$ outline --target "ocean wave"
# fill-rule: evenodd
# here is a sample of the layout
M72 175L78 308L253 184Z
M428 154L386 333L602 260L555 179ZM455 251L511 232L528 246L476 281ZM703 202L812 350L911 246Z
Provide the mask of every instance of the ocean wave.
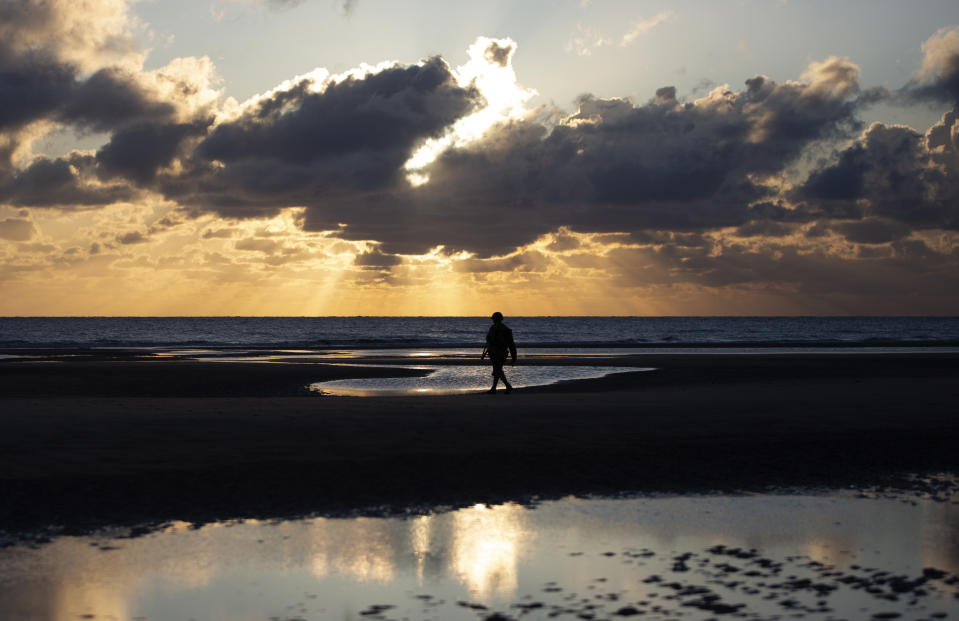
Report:
M264 318L260 317L104 318L40 318L0 317L0 348L263 348L284 349L481 348L489 320L481 317L434 318L426 317ZM959 318L951 317L837 317L694 317L690 318L600 317L516 317L508 320L520 348L621 348L808 347L959 346Z

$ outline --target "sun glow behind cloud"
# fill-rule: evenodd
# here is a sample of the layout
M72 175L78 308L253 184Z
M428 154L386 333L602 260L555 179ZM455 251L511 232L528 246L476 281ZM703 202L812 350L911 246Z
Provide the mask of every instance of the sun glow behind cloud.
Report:
M647 76L651 48L666 66L670 47L695 32L695 17L683 11L637 14L636 7L595 7L564 22L548 41L513 19L510 32L524 47L522 80L556 94L556 76L582 89L571 109L530 107L536 92L519 85L511 63L518 46L512 38L474 38L476 30L439 42L388 42L345 60L324 47L248 88L239 88L227 57L195 45L165 59L136 44L152 28L134 14L154 3L96 0L75 4L29 0L0 20L0 45L15 76L0 124L0 314L149 314L485 314L492 303L508 314L599 314L937 312L956 307L957 293L959 154L959 28L939 25L959 21L959 13L947 14L908 47L923 56L903 65L909 80L874 78L875 57L843 56L836 39L794 57L809 59L806 70L761 64L728 71L690 65L690 70L719 81L708 85L658 73L656 89L645 83L585 84L581 71L613 75L617 66ZM939 107L943 116L931 126L865 121L877 102L880 106ZM582 43L596 55L558 55L568 27L583 22ZM471 40L466 63L453 68L443 55ZM306 2L283 12L257 14L267 23L309 8ZM216 27L235 34L245 26L224 22ZM398 57L419 62L360 63ZM744 33L751 50L761 42Z
M477 111L459 120L441 137L428 139L410 158L404 165L409 183L415 187L429 182L429 175L425 169L446 149L461 147L481 138L496 123L526 117L531 111L524 105L537 94L535 90L522 87L518 84L512 65L512 57L518 44L510 38L496 39L480 36L468 49L470 60L453 71L459 86L466 88L475 87L482 94L486 105Z

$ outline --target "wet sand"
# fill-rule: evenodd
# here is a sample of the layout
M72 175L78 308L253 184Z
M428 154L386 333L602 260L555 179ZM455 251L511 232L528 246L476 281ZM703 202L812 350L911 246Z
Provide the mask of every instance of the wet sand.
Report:
M959 354L645 355L593 361L552 359L553 364L614 364L659 370L517 391L512 394L358 398L317 396L304 389L312 381L397 372L381 368L328 365L149 361L114 352L110 358L82 356L55 362L0 360L0 529L22 531L57 524L72 532L109 524L132 524L175 519L197 521L242 517L287 517L318 512L380 511L577 494L754 489L800 485L861 486L882 483L904 472L959 471Z

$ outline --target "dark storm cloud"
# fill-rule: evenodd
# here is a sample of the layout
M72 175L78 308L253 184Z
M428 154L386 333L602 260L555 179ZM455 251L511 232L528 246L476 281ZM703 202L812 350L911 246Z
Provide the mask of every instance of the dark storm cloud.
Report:
M201 134L208 122L177 124L172 122L180 102L165 101L147 88L137 74L113 67L98 70L88 77L81 77L76 66L57 59L46 48L34 46L16 50L5 42L0 42L0 91L4 95L0 111L0 137L7 146L0 161L0 200L16 205L47 207L70 207L103 205L130 198L134 193L124 181L145 184L151 180L157 168L169 164L184 137ZM42 120L66 125L82 131L112 132L111 140L94 158L74 155L56 159L41 158L16 171L8 159L20 140L17 133L30 123ZM24 9L38 9L19 18L30 27L42 31L43 19L50 18L31 3L24 3ZM84 182L94 176L106 179L125 177L116 183L92 184Z
M12 132L38 120L49 120L98 131L108 131L129 122L171 118L176 110L174 102L162 101L143 87L136 74L116 68L102 68L88 77L81 76L79 68L73 63L59 59L51 49L54 42L44 41L44 36L38 36L38 41L46 44L15 47L8 41L0 40L0 92L4 93L0 112L0 132Z
M52 114L68 100L74 88L75 69L58 61L42 50L31 50L24 53L17 53L0 40L0 93L4 94L0 108L0 132L19 128L33 121L44 118Z
M230 218L264 217L288 207L303 207L302 226L309 231L334 231L338 238L381 242L375 251L357 257L356 266L386 269L401 261L396 254L422 252L443 243L449 250L470 250L479 257L458 266L469 271L538 269L546 260L539 252L509 253L541 235L566 227L578 233L623 232L632 243L656 246L654 259L671 264L672 274L712 274L702 284L742 283L771 266L744 250L736 261L714 255L710 235L722 228L753 243L796 235L825 243L837 234L856 244L894 248L918 229L958 229L956 117L951 112L925 136L907 128L874 125L793 187L780 179L811 148L849 139L863 131L856 113L888 94L880 90L860 91L857 65L836 57L812 64L799 82L777 82L760 75L747 79L739 90L721 86L694 102L677 96L676 87L663 86L646 102L583 95L574 114L564 118L548 112L492 127L481 139L445 152L423 170L430 182L411 188L403 166L426 139L439 137L485 102L475 89L461 88L447 63L437 56L417 65L399 65L321 86L306 78L265 95L231 119L195 118L180 101L163 99L189 96L184 90L162 97L144 76L110 66L86 74L45 51L0 42L0 83L16 93L15 103L0 107L0 131L15 131L40 118L111 135L95 155L37 160L20 171L0 170L0 202L31 206L91 206L129 199L140 189L155 190L184 207L182 217L212 212ZM934 98L959 93L959 31L945 30L927 42L922 81L910 86L916 97ZM484 57L493 67L507 67L515 46L494 42L485 45ZM282 249L254 239L236 241L236 249L270 254ZM576 251L579 241L569 234L554 237L551 252ZM273 8L296 5L296 0L270 0ZM508 254L498 265L481 258ZM348 14L354 2L338 3Z
M430 183L414 190L397 189L376 197L350 197L340 201L347 237L383 241L389 251L415 252L439 243L484 254L502 254L562 224L582 232L664 230L691 232L745 224L758 218L749 205L764 198L774 199L776 190L755 183L756 175L777 174L814 141L846 135L858 128L856 67L844 59L832 59L817 66L809 83L776 83L761 76L748 80L744 91L717 90L693 104L676 101L674 89L664 88L650 101L639 106L620 99L581 98L578 112L551 129L535 120L515 121L493 129L482 140L444 154L429 168ZM329 224L309 209L304 219L308 228L319 228ZM396 217L387 221L373 204L389 204ZM406 214L418 216L407 227Z
M182 144L189 137L202 135L211 121L200 121L193 123L173 123L167 124L143 123L126 127L115 132L109 142L96 153L96 160L99 165L98 174L105 179L123 177L145 185L152 181L159 169L168 165L179 152Z
M860 139L838 154L836 161L813 172L806 181L791 194L803 209L839 220L869 218L861 223L848 223L833 227L852 241L867 243L881 243L906 236L911 229L942 229L959 230L959 150L956 142L957 114L950 111L924 136L908 127L873 124Z
M480 101L477 92L459 87L444 60L435 57L415 66L395 66L361 78L350 78L329 85L323 92L312 92L305 81L276 93L236 120L219 125L198 145L184 175L165 177L160 186L167 195L199 210L211 210L230 217L259 216L287 206L309 206L313 223L330 229L356 218L350 207L367 201L366 213L376 212L376 198L365 199L372 192L405 184L402 166L416 147L428 138L438 136L457 119L474 109Z
M351 78L331 85L321 93L306 92L303 83L262 103L255 112L236 121L218 126L196 151L200 157L229 163L255 158L290 164L304 164L360 152L382 155L370 159L386 158L395 165L383 171L383 176L393 176L396 163L402 164L413 146L422 139L436 134L471 108L470 94L454 84L448 68L440 58L433 58L422 66L391 68L363 79ZM383 163L373 161L371 168L379 168Z
M15 56L0 42L0 91L4 94L0 105L0 139L6 135L9 144L17 145L16 132L32 122L46 120L69 125L81 130L108 131L121 129L132 123L156 123L159 130L174 114L177 108L171 103L158 100L138 83L134 75L113 69L99 70L86 80L77 80L75 67L55 61L41 51L30 51ZM12 167L8 159L13 150L6 152L0 165L10 176ZM39 198L40 185L33 188L34 204L59 202ZM141 169L133 178L139 182L149 177ZM27 171L20 174L29 177L35 173ZM114 140L122 139L122 135L114 135Z
M109 131L130 122L154 120L161 121L172 118L177 108L170 102L157 100L152 94L146 92L138 83L135 75L113 68L106 68L98 71L87 79L76 84L59 113L59 119L64 122L99 131Z
M764 220L754 220L741 226L736 229L735 234L741 237L784 237L794 232L794 227L779 222Z
M710 256L708 249L679 249L671 247L631 249L625 248L610 251L609 260L596 266L612 271L614 285L628 287L659 285L694 285L717 289L728 287L748 287L755 291L779 289L810 305L809 310L823 311L822 303L845 296L855 303L848 308L834 307L834 311L863 311L863 299L881 298L886 307L902 312L909 311L936 312L929 300L910 296L923 295L934 299L938 295L948 299L959 295L959 272L956 257L934 251L920 240L903 240L888 246L864 246L868 250L855 256L838 256L822 250L810 251L788 246L778 247L775 252L757 250L745 245L726 244L721 253ZM898 296L906 296L898 306L889 304Z
M124 2L117 0L93 0L80 4L19 0L3 3L0 18L0 200L19 205L66 208L106 204L130 197L133 191L125 188L128 179L142 184L152 178L147 155L129 147L129 133L152 134L145 127L153 125L152 142L143 136L144 145L154 149L158 167L169 162L170 143L156 137L170 135L170 127L183 113L184 102L194 94L185 70L149 75L134 69L143 58L136 53ZM11 157L36 137L34 131L23 131L32 123L43 121L50 127L65 127L80 133L95 132L113 133L111 144L102 152L100 160L73 155L53 160L43 157L16 170ZM105 185L86 182L97 177L108 178L122 173L127 179Z
M881 244L901 239L909 235L912 230L903 224L875 218L852 222L843 222L835 224L833 228L848 240L859 244Z
M18 206L39 207L60 207L68 209L89 208L131 199L138 192L124 183L94 184L90 182L97 164L92 156L73 155L68 157L55 159L38 158L29 166L8 177L4 182L0 182L0 201Z

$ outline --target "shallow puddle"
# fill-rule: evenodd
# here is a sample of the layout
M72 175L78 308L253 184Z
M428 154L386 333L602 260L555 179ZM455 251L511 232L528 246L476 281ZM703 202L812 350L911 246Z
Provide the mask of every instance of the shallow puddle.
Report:
M311 384L310 390L324 394L347 396L380 396L445 394L481 392L490 388L492 380L490 366L456 365L442 366L430 365L428 366L404 367L421 370L427 373L418 377L391 377L336 380ZM515 367L506 367L505 372L514 388L545 385L564 381L600 378L616 373L649 371L653 368L624 367L519 365Z
M99 619L167 620L464 619L613 619L643 614L643 618L819 618L823 619L934 618L959 615L959 505L946 501L861 498L835 495L663 497L614 500L565 500L545 502L533 508L513 504L482 506L403 518L323 518L276 522L217 523L194 529L183 523L139 538L125 539L108 536L62 537L35 549L21 544L0 550L0 620L9 621Z

